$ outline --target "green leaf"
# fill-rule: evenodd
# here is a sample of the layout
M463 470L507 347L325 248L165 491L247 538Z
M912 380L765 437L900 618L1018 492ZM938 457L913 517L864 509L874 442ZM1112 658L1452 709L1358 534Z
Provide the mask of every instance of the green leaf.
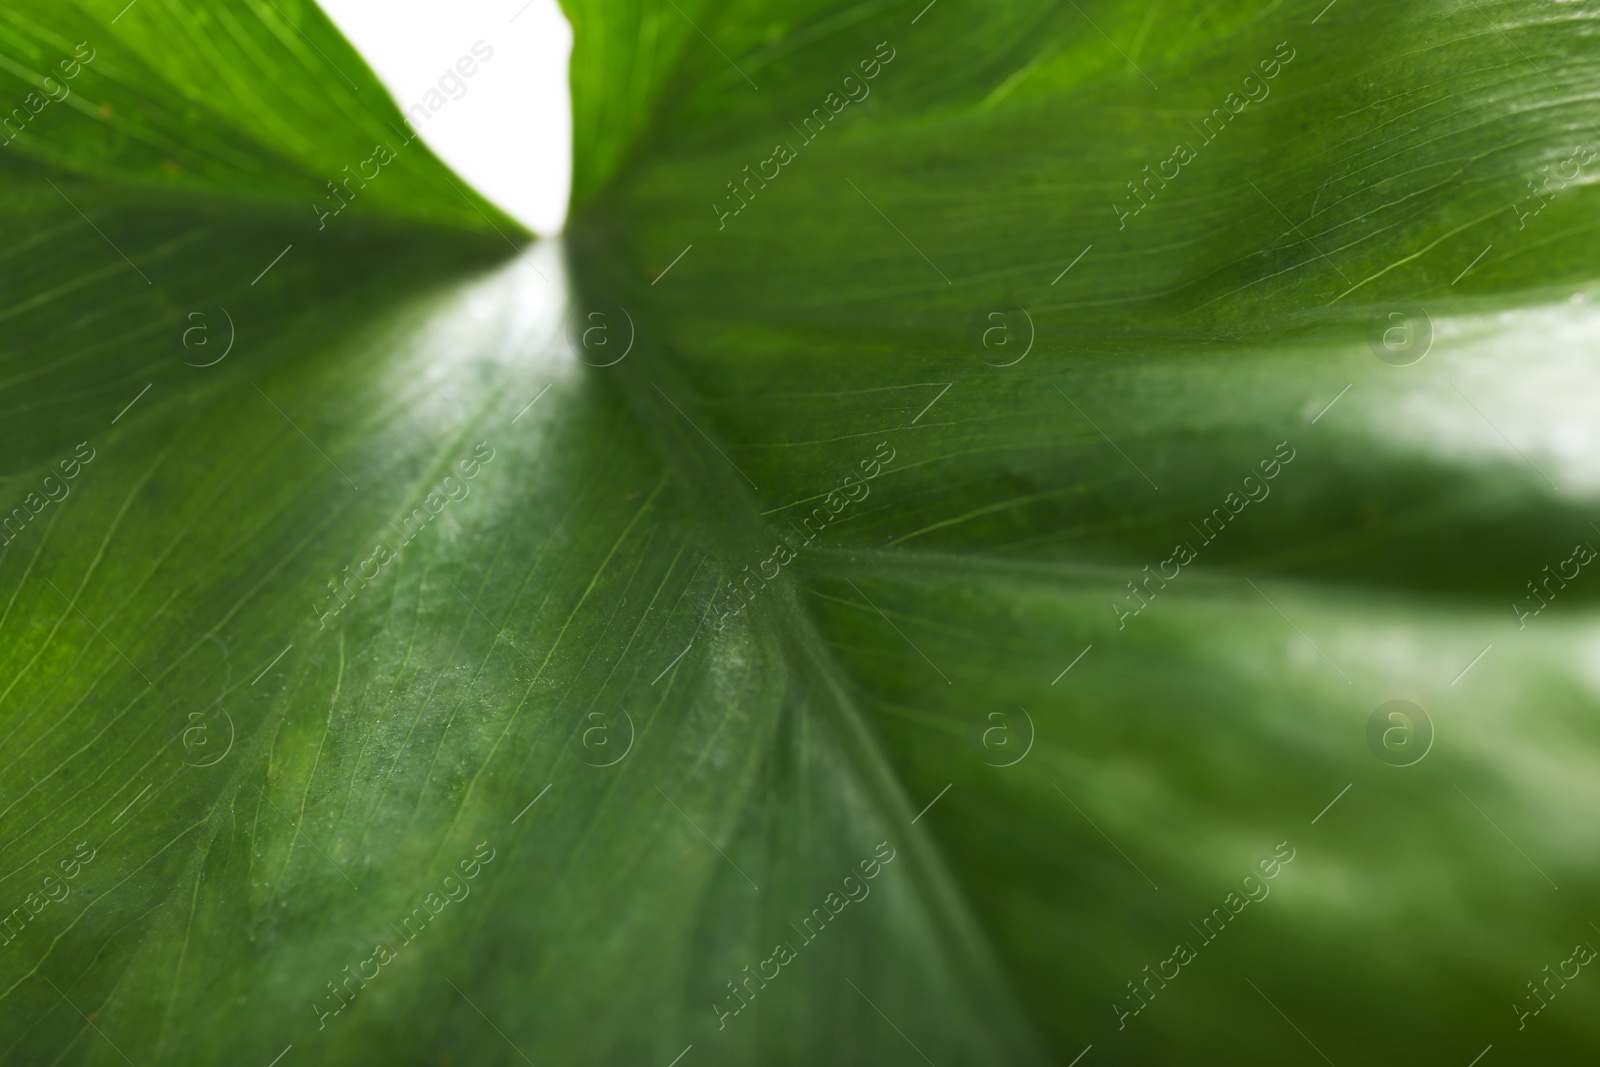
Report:
M576 210L563 245L536 245L432 158L354 52L309 3L14 5L0 21L0 100L24 109L4 165L7 462L0 494L0 1062L347 1063L818 1063L1373 1062L1579 1062L1596 1037L1590 978L1541 980L1594 936L1592 595L1573 544L1592 541L1589 191L1594 13L1575 5L1280 3L1222 14L1206 3L572 3ZM94 54L70 80L59 63L85 41Z
M364 63L313 4L302 0L258 0L216 6L179 0L79 0L73 4L22 0L0 17L0 77L4 77L9 124L0 123L0 138L15 155L121 187L295 205L306 218L317 222L316 204L329 212L348 201L351 213L521 234L522 228L453 179L424 146ZM384 180L365 181L363 165L381 144L397 158L376 168Z

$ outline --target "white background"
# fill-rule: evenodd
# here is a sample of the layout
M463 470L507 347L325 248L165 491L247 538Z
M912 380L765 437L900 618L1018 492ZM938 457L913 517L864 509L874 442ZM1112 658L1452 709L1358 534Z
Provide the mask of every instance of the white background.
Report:
M541 236L557 234L565 217L571 170L571 122L567 73L572 34L555 0L320 0L321 6L377 74L403 111L421 101L479 40L494 53L471 77L460 77L459 98L441 91L447 103L415 126L435 153L486 197Z

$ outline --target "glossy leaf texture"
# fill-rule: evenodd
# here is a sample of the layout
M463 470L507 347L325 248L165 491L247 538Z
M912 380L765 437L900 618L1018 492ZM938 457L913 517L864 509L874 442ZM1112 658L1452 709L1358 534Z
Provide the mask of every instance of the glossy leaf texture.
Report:
M1057 1062L1441 1063L1582 1062L1598 1035L1584 960L1596 943L1594 586L1595 400L1596 8L1585 3L1126 3L640 4L641 13L575 0L577 114L627 115L647 132L620 154L607 130L580 124L579 159L612 163L569 230L584 289L631 308L650 344L617 375L764 516L770 548L749 562L796 584L909 797L944 797L921 820ZM897 458L863 488L847 479L882 441ZM678 415L649 391L671 373ZM635 36L641 18L672 29Z
M969 1055L1044 1056L932 844L910 828L907 802L795 600L789 630L704 632L706 603L737 522L709 521L674 458L567 342L574 311L556 246L521 248L519 230L470 195L414 140L373 78L310 6L142 3L124 12L67 6L11 13L6 90L33 115L4 161L7 469L0 578L4 759L0 1059L14 1063L394 1063L667 1062L697 1042L702 1058L901 1059L905 1044L839 976L844 972L900 1017L919 1004L952 1003L925 1042ZM803 953L774 980L765 1024L721 1028L712 1002L755 993L781 939ZM85 42L81 70L47 72ZM34 112L35 89L63 97Z
M1590 196L1594 13L1579 4L1082 4L574 3L575 212L564 247L534 245L430 156L352 50L309 3L13 5L0 38L5 90L27 114L4 159L6 456L0 560L0 909L0 1061L22 1063L783 1063L1408 1062L1579 1062L1595 1039L1590 975L1564 978L1594 915L1592 599L1573 544L1593 541ZM85 41L94 54L70 80L59 63Z

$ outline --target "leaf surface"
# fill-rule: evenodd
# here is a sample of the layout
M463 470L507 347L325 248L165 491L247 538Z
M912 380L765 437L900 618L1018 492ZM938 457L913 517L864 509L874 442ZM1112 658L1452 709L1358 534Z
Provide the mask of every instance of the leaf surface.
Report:
M6 1062L519 1063L1024 1063L1213 1061L1466 1063L1486 1045L1530 1062L1577 1062L1597 1035L1582 977L1520 1028L1506 1007L1592 935L1593 639L1587 572L1541 590L1560 603L1520 621L1507 606L1592 539L1590 163L1568 163L1590 142L1593 13L1579 5L1276 3L1224 13L1207 4L573 3L574 217L563 245L521 246L522 232L434 160L357 56L311 4L139 2L13 6L4 17L0 86L31 115L4 162L7 453L0 558L0 908L0 1058ZM81 41L95 49L63 98L34 113L28 96ZM1399 698L1425 709L1432 727L1393 737L1379 707ZM334 191L381 142L395 159Z

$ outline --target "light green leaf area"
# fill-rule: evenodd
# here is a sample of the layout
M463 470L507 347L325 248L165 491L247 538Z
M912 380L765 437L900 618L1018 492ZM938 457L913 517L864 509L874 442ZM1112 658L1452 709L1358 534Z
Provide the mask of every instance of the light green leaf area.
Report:
M521 234L522 228L455 179L436 160L357 54L309 0L256 0L206 5L192 0L20 0L0 15L0 74L7 88L0 115L0 141L17 157L39 161L118 186L296 204L307 220L318 222L318 209L335 217L343 213Z
M1581 1062L1596 1040L1596 980L1572 946L1596 940L1593 580L1574 545L1595 542L1592 339L1593 12L1578 4L1054 4L574 3L575 213L564 245L536 245L426 153L360 59L309 3L14 4L0 20L0 103L27 123L2 154L5 217L0 607L0 1063L472 1064L1395 1062ZM393 160L330 193L388 128ZM1432 726L1372 716L1391 699L1424 708ZM57 65L85 41L95 53L74 76Z

